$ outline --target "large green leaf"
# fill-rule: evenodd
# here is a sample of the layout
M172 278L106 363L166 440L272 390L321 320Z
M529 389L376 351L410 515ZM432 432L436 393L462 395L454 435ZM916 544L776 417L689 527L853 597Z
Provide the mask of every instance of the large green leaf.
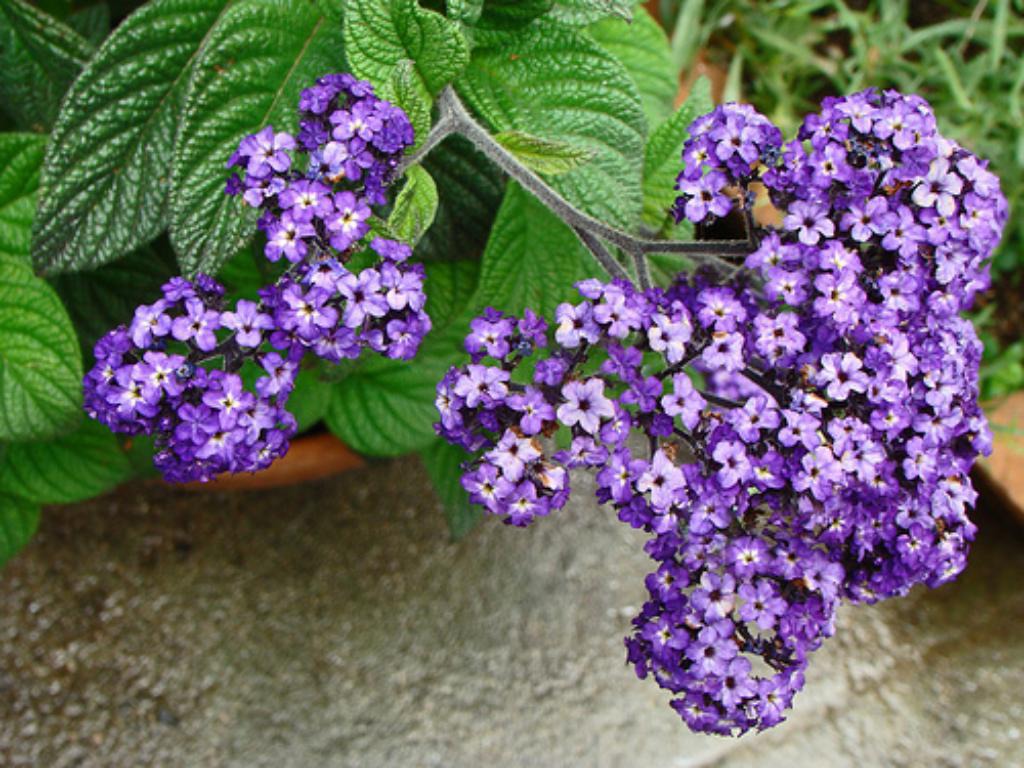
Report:
M484 4L484 0L446 0L446 12L449 17L468 24L473 24L478 20L482 12Z
M83 416L79 427L69 434L50 441L10 444L0 464L0 492L13 494L39 504L70 503L93 497L129 479L133 475L131 464L116 437L104 426Z
M645 114L650 125L657 125L670 114L678 88L678 76L673 67L670 45L666 33L647 11L639 6L631 23L617 17L605 19L589 27L588 31L606 51L612 54L625 66L639 90Z
M354 74L381 88L390 82L395 67L405 59L415 62L415 71L429 93L436 94L462 71L469 58L468 45L457 23L437 13L421 8L415 0L349 0L346 7L344 24L346 56Z
M38 528L40 508L31 502L12 496L0 494L0 567L4 564L27 544Z
M300 89L310 86L318 76L343 69L341 24L334 15L325 15L315 5L295 0L241 0L227 9L212 30L195 64L186 95L184 111L174 155L170 212L171 237L183 271L189 275L201 271L215 273L246 241L254 231L255 212L243 206L241 200L224 195L225 162L243 137L271 124L278 130L296 128L296 106Z
M22 133L0 134L0 259L13 258L25 263L29 262L31 231L41 166L47 140L45 135Z
M628 21L633 17L633 10L634 0L556 0L552 12L552 17L567 24L580 25L585 25L608 16L618 17Z
M436 327L427 337L414 361L395 361L376 356L367 357L358 368L335 385L326 417L328 427L354 450L369 456L394 456L427 448L436 438L432 425L438 419L435 406L436 386L448 368L462 360L461 343L466 331L465 324L458 317L475 289L477 266L476 262L458 261L429 264L425 287L428 297L427 311Z
M682 168L682 147L688 136L688 128L695 118L710 111L713 106L710 93L710 83L706 77L701 77L695 82L687 100L674 114L655 129L650 138L645 149L643 190L644 200L643 216L646 224L661 229L667 224L670 209L677 195L675 188L676 179Z
M473 300L474 307L491 306L506 312L518 314L528 307L542 316L550 316L557 305L575 295L573 283L588 276L589 256L573 232L541 203L515 183L510 183L494 224L482 261L478 288Z
M107 40L72 87L57 120L44 166L43 191L33 239L33 255L37 266L50 272L91 268L112 261L153 239L166 225L170 167L184 90L195 58L228 0L152 0L126 19Z
M57 294L26 265L12 260L1 260L0 265L0 441L15 441L47 438L57 434L77 417L81 401L82 362L75 334L67 314Z
M71 13L66 20L68 25L95 46L100 46L111 30L110 6L105 2L98 2Z
M549 12L554 4L554 0L484 0L482 13L476 25L486 29L515 29L525 26L537 18Z
M468 142L460 137L453 135L428 155L423 164L435 181L439 195L439 206L434 222L417 247L417 256L426 260L443 260L477 258L483 251L495 216L502 199L506 179L498 169Z
M581 167L550 179L551 184L572 202L602 220L624 227L633 225L640 214L642 157L646 126L637 89L622 64L589 37L570 28L541 20L517 32L480 35L469 66L457 84L459 92L495 131L518 130L574 145L593 153L593 159Z
M130 323L137 305L145 303L152 303L160 297L160 287L177 271L176 266L152 247L147 246L124 258L95 270L61 274L51 277L50 281L67 308L83 351L83 357L91 366L93 346L100 337L118 325Z
M44 131L52 125L63 94L95 50L88 41L69 27L23 0L3 0L0 4L0 105L22 129Z
M297 375L294 389L288 399L286 407L296 418L299 433L304 432L324 418L330 403L332 391L332 386L322 377L318 365L310 368L302 368Z
M413 127L415 136L414 148L419 148L429 133L431 125L431 116L432 98L416 71L414 62L409 58L399 62L395 67L386 88L382 89L381 95L406 112Z
M437 440L419 454L443 507L452 538L458 540L467 534L483 517L480 508L475 506L470 502L468 494L461 485L462 463L470 458L460 447L453 446L442 440Z

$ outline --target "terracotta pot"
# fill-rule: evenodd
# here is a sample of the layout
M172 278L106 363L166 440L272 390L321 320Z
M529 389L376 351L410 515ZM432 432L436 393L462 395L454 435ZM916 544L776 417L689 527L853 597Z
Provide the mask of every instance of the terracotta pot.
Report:
M980 460L977 466L977 475L983 491L987 491L998 498L1004 507L1020 522L1024 525L1024 390L995 402L986 404L985 409L993 434L993 452L991 456Z
M255 473L227 474L207 483L191 483L175 486L191 491L204 492L229 490L234 491L262 490L315 480L365 466L365 460L345 445L336 437L328 433L302 436L295 440L285 456L276 460L266 469Z

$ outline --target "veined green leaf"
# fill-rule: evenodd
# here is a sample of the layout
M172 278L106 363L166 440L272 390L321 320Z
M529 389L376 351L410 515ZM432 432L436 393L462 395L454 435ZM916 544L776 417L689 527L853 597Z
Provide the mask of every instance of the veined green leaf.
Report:
M395 67L402 61L408 59L415 62L415 71L430 94L436 94L459 74L467 63L469 54L468 45L457 23L437 13L421 8L415 0L348 0L344 22L346 55L353 72L381 88L390 81Z
M0 260L0 441L17 441L47 438L59 433L80 414L82 362L74 330L57 294L26 265L12 260Z
M405 59L397 64L383 96L405 111L409 118L415 133L414 148L418 147L429 133L431 126L431 112L432 100L429 93L416 73L415 64L411 59Z
M0 494L0 566L5 564L26 545L38 528L40 510L38 505L17 497Z
M660 229L665 226L669 218L669 211L676 197L675 182L678 175L682 170L682 147L688 136L688 128L694 119L710 111L713 107L710 91L710 83L706 77L701 77L694 84L687 100L674 114L655 129L650 138L645 149L643 190L644 196L644 220L648 225Z
M462 22L468 24L473 24L478 20L483 9L484 4L484 0L447 0L446 5L446 10L448 17Z
M552 176L568 172L588 162L593 156L593 152L561 141L546 139L528 133L513 130L500 132L494 135L494 139L517 158L521 163L537 173Z
M104 426L83 416L77 429L66 435L49 441L10 444L0 464L0 492L12 494L38 504L71 503L93 497L132 477L132 467L117 438Z
M483 517L481 510L470 502L468 494L461 484L461 464L471 458L460 447L453 446L442 440L436 440L433 444L419 453L439 499L442 503L452 539L457 540L466 535Z
M555 0L484 0L482 13L476 23L480 28L498 30L512 30L520 28L530 23L535 19L551 11Z
M510 182L482 258L479 284L472 303L475 308L491 306L503 311L518 314L528 307L542 316L550 316L559 303L575 296L574 282L587 277L588 255L575 234L542 204L517 184Z
M609 16L619 17L628 21L633 18L633 10L634 0L556 0L551 12L552 17L563 23L580 26L586 25Z
M342 33L336 19L323 14L312 4L290 0L241 0L229 7L213 28L196 61L185 98L185 106L174 154L170 208L171 237L183 272L190 275L200 271L214 273L253 235L256 212L244 207L239 199L224 195L224 164L243 137L271 124L278 130L295 128L297 120L295 111L299 92L322 74L339 70L342 65Z
M468 261L434 262L429 265L425 287L428 298L427 311L435 326L422 345L414 363L392 360L377 356L365 358L353 372L334 385L325 421L330 430L356 451L369 456L394 456L428 447L436 438L432 425L437 419L435 403L437 384L450 366L462 362L464 357L461 346L466 330L464 323L457 319L476 286L477 263Z
M86 39L94 46L99 47L111 31L110 6L105 2L99 2L83 8L74 12L67 17L67 24Z
M482 253L504 192L505 178L500 171L467 141L456 135L448 139L426 157L422 164L435 180L439 194L439 207L433 224L423 237L417 249L417 256L425 260L475 259Z
M410 244L415 245L432 224L438 208L438 193L436 185L428 172L419 165L408 168L403 186L396 199L387 223L388 229L394 237Z
M331 385L322 377L318 368L315 366L311 368L301 368L296 378L295 388L287 401L286 409L296 417L299 433L305 432L324 418L330 403L332 390Z
M152 0L126 19L107 40L72 87L57 120L45 161L41 199L33 239L33 255L36 266L49 272L93 268L120 257L153 239L166 225L171 159L185 88L195 57L228 0Z
M0 104L20 128L36 131L46 131L52 124L65 91L94 52L93 45L68 26L23 0L3 0L0 4Z
M593 159L585 165L551 179L551 184L570 201L599 219L627 228L637 221L641 207L641 170L646 126L637 90L622 64L586 35L559 24L539 21L517 32L480 35L469 66L456 86L474 110L496 131L519 130L593 151Z
M48 279L67 309L77 334L84 360L91 366L93 346L99 338L118 325L130 322L138 304L155 302L160 297L160 287L177 272L177 266L148 245L121 259L94 270L60 274Z
M663 29L646 10L639 6L631 23L619 18L608 18L588 27L588 31L602 47L617 58L627 69L638 89L649 125L657 125L670 114L678 88L678 72L674 69L669 41Z
M12 258L29 264L31 233L41 167L47 139L45 135L22 133L0 134L0 259Z

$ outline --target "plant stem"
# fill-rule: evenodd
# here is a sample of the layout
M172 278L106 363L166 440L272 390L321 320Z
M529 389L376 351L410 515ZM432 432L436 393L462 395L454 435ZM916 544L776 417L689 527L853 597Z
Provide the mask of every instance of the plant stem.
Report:
M629 275L622 266L606 248L601 241L587 230L578 226L574 231L583 243L591 252L599 263L613 279L629 279Z
M422 145L411 153L405 156L395 168L393 174L393 178L399 178L413 165L418 163L446 138L456 132L457 128L456 123L442 110L440 118L428 134Z
M525 166L470 115L452 87L448 86L439 94L438 103L440 117L421 147L404 159L396 169L396 176L420 160L449 135L456 133L461 135L510 177L539 200L572 229L612 278L628 278L628 273L603 244L602 240L630 254L636 267L638 285L645 290L651 283L646 253L680 253L691 257L696 261L711 265L728 275L735 271L736 265L727 260L729 256L745 255L751 249L747 240L692 242L659 240L637 236L619 229L589 215L574 206L540 176Z

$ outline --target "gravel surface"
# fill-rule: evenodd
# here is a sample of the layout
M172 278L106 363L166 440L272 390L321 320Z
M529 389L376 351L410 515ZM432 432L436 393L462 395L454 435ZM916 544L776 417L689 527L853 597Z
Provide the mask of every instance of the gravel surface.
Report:
M306 486L255 494L190 494L155 485L133 485L90 503L47 510L38 539L0 574L0 766L204 766L352 768L520 766L732 767L1024 766L1024 539L997 516L980 514L982 531L968 571L959 583L887 604L842 611L836 636L816 655L791 720L768 733L729 740L688 734L653 683L637 681L625 664L622 638L642 596L647 563L637 535L579 494L569 508L523 532L489 521L460 543L451 543L423 472L415 461L395 461Z

